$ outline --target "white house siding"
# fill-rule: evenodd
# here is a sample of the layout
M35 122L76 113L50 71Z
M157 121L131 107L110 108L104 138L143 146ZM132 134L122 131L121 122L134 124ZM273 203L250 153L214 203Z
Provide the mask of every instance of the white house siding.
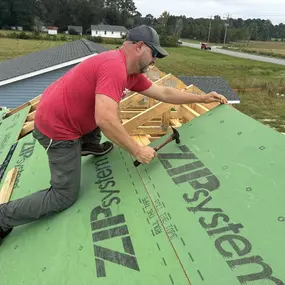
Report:
M2 86L0 86L0 106L10 108L15 108L20 105L30 100L43 93L43 92L51 83L55 81L63 75L69 70L77 64L73 65L56 70L36 76L26 79L22 80Z
M117 32L105 31L95 31L93 29L91 35L94 37L98 36L110 38L121 38L121 32Z
M53 35L57 35L57 30L48 30L48 34Z

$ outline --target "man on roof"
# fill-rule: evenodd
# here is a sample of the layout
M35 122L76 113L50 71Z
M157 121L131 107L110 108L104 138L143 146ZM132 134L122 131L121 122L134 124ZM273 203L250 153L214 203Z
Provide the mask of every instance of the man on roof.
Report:
M155 64L156 59L165 58L168 54L160 45L159 36L154 29L145 25L134 28L129 32L125 41L119 49L105 52L89 58L77 65L47 88L42 94L35 117L35 126L33 135L45 149L48 156L51 176L49 188L34 193L25 197L0 205L0 243L12 230L16 226L35 221L46 215L63 211L75 203L80 188L81 174L81 156L89 155L102 156L112 150L114 143L131 154L140 162L145 164L150 163L157 154L153 147L147 146L140 146L127 132L119 119L118 110L119 104L126 89L140 93L146 96L163 102L175 104L208 103L214 102L227 103L227 99L222 95L212 92L204 96L183 92L173 88L161 86L152 83L144 74L151 65ZM100 143L101 131L110 141Z

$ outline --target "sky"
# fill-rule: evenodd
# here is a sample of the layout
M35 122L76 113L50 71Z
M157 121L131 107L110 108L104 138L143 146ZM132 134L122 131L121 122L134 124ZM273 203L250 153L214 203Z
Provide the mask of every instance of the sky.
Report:
M228 15L233 18L240 18L244 19L253 18L270 19L273 25L277 25L280 23L285 23L285 0L211 0L155 0L157 1L149 0L133 0L139 12L144 16L151 14L155 17L159 17L164 11L168 11L172 15L178 16L183 15L187 17L197 18L201 17L208 18L218 15L222 18Z

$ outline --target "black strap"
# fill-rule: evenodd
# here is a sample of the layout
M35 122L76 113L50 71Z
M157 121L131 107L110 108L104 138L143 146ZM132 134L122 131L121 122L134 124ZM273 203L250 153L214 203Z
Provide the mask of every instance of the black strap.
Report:
M7 167L12 157L18 143L17 141L16 143L11 146L9 151L3 163L1 164L0 169L0 184L3 177Z

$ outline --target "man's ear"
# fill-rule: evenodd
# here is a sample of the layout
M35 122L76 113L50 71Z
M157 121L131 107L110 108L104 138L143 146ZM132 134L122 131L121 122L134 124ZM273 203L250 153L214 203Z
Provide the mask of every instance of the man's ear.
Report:
M143 42L141 41L139 43L138 41L138 46L141 50L143 46Z

